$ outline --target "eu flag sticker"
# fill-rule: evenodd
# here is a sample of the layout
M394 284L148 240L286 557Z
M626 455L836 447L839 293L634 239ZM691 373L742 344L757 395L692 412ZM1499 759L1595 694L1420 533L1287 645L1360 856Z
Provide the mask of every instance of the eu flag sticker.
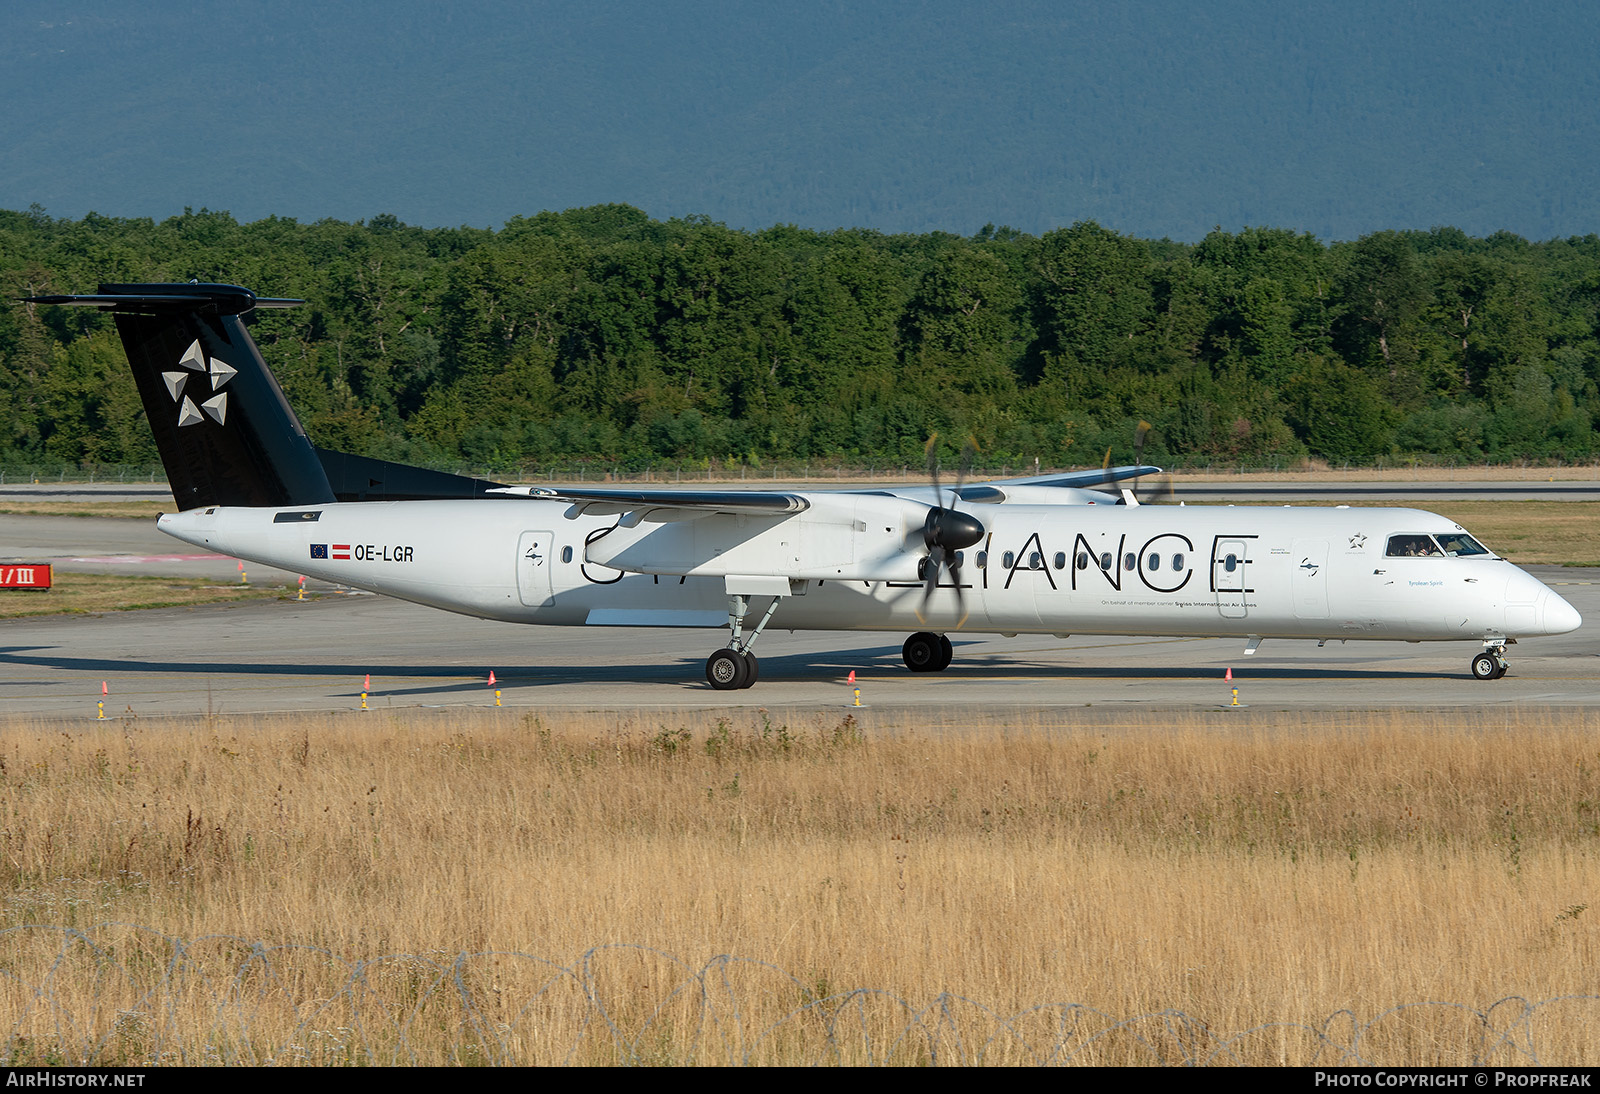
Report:
M310 545L310 557L315 560L319 559L324 560L328 559L328 545L324 543L322 544L314 543Z

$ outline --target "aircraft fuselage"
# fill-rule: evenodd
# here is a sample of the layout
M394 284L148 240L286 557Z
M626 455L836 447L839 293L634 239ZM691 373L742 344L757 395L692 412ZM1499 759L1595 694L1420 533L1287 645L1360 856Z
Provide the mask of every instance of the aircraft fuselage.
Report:
M1518 567L1491 555L1395 556L1392 537L1461 532L1445 517L1413 509L976 504L966 508L985 528L984 540L963 554L960 603L948 575L927 602L906 543L916 529L878 517L873 528L826 513L817 519L690 521L619 527L617 516L567 516L568 504L536 498L340 503L293 509L214 507L161 517L162 530L190 544L329 581L488 619L552 625L725 626L736 579L705 560L737 559L741 550L762 552L765 578L750 587L752 604L762 605L761 592L785 592L771 625L783 629L943 631L1489 642L1572 630L1580 617L1561 597ZM670 569L674 542L693 532L715 542L687 572L630 572L603 564L638 556ZM808 495L848 501L852 495Z

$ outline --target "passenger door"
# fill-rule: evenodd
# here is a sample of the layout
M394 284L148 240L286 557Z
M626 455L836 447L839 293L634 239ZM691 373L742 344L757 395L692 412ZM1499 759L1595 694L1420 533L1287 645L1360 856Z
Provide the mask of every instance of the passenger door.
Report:
M1227 619L1245 619L1248 614L1247 595L1255 591L1248 577L1250 537L1215 537L1211 565L1212 588L1215 594L1219 615Z

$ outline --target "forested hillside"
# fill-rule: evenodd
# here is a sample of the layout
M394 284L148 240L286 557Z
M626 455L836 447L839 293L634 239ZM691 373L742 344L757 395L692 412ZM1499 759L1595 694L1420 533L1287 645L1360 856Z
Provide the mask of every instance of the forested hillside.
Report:
M1108 445L1126 460L1139 418L1154 424L1145 458L1171 464L1318 457L1340 463L1418 455L1445 460L1588 457L1600 450L1600 237L1532 243L1506 232L1478 240L1453 229L1377 234L1337 245L1276 228L1213 233L1196 245L1131 238L1085 222L1038 237L990 227L970 238L775 227L752 233L696 218L658 222L630 206L610 205L512 219L502 230L413 228L384 215L359 224L268 219L247 224L204 210L161 221L0 211L0 295L89 292L101 281L211 280L308 300L304 307L259 315L253 334L317 444L411 463L468 464L505 473L536 464L593 457L639 468L650 463L808 459L917 464L932 432L954 452L970 435L986 464L1099 464ZM0 309L0 462L141 463L156 458L112 322L95 311L8 305Z

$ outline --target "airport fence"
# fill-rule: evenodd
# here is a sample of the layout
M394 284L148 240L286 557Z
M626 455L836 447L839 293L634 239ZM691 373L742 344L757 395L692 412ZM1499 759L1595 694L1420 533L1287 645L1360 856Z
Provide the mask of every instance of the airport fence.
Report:
M1228 1033L1176 1008L1122 1018L1074 1003L1044 1003L1008 1014L949 991L919 1002L880 989L809 983L764 961L723 954L699 966L643 945L594 946L569 964L521 952L395 954L354 960L331 949L212 935L183 941L146 927L109 923L88 928L21 926L0 931L0 1013L5 1014L0 1066L755 1064L971 1066L1072 1064L1372 1066L1569 1066L1583 1061L1548 1058L1570 1053L1600 1017L1600 995L1575 995L1537 1001L1511 996L1482 1009L1457 1003L1423 1002L1392 1007L1365 1021L1344 1009L1315 1024L1276 1022Z
M133 485L166 485L166 474L160 465L144 464L94 464L27 462L0 463L0 486L36 484L96 484L115 483Z
M902 462L867 462L828 459L753 461L730 459L646 461L599 459L489 466L437 463L432 469L473 477L523 484L660 484L793 482L914 483L927 479L926 467ZM1578 469L1600 472L1600 458L1463 462L1424 457L1380 458L1368 465L1280 458L1249 460L1155 460L1167 470L1182 474L1229 475L1318 472L1371 474L1379 478L1446 473L1469 479L1477 472L1492 476L1525 473L1530 477ZM84 484L167 485L165 472L159 464L88 464L32 462L0 463L0 487L21 484ZM966 469L966 477L971 480L1020 477L1092 468L979 462ZM951 481L957 472L953 465L944 467L943 478Z

